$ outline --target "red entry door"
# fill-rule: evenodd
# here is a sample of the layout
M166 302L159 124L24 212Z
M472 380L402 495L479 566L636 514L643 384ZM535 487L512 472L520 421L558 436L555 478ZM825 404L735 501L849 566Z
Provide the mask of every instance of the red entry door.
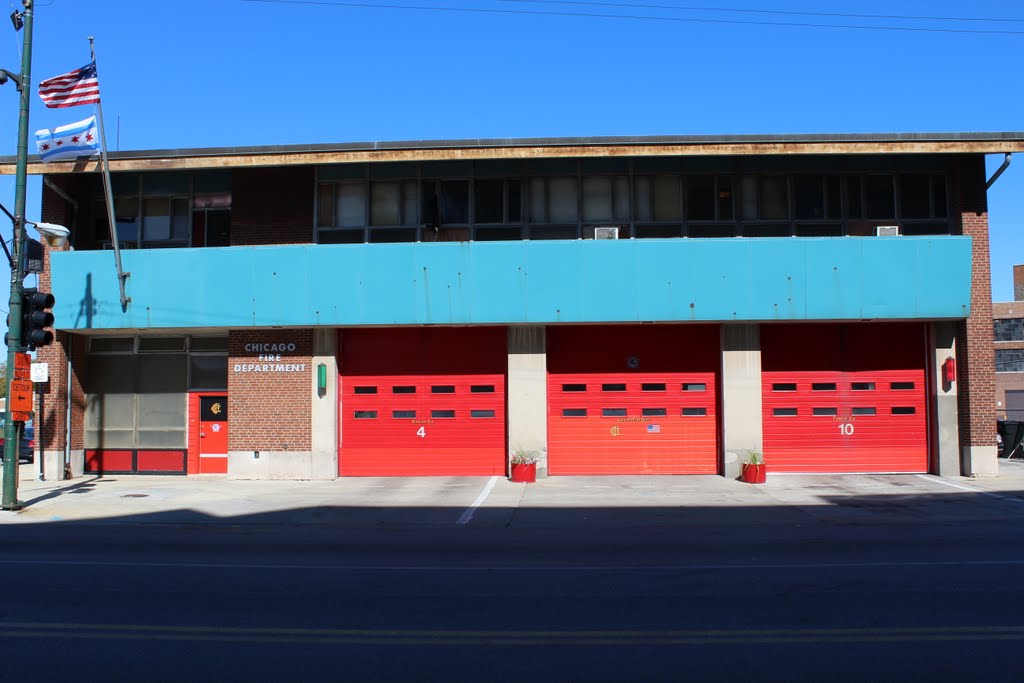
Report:
M228 429L227 396L223 395L200 396L199 451L199 473L203 474L214 473L227 473Z

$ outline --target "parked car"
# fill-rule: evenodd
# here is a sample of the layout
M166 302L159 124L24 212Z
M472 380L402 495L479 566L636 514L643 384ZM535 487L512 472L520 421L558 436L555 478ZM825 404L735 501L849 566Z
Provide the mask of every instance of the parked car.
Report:
M34 439L34 425L31 423L27 423L22 431L22 436L19 445L19 454L18 459L20 463L33 463L35 446ZM5 439L4 429L0 425L0 462L3 462L3 450Z

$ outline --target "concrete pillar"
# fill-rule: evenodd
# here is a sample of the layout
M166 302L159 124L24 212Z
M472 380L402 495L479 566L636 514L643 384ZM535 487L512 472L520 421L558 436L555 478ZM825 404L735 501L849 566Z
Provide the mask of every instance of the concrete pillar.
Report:
M740 477L741 464L751 450L762 451L763 420L762 414L761 354L759 328L758 324L723 324L722 329L722 416L724 431L724 455L722 475L728 478Z
M966 470L961 462L958 395L957 386L959 382L947 383L942 380L942 365L948 357L956 358L956 335L958 324L954 322L937 322L932 325L932 352L934 356L932 384L934 388L931 401L935 425L933 436L936 440L937 457L932 468L932 473L943 477L958 476Z
M508 328L508 377L507 381L508 421L508 450L522 450L537 458L537 474L541 477L547 476L548 465L547 458L546 329L542 326L516 326Z
M338 477L338 367L337 360L339 332L335 329L314 329L312 362L313 366L313 380L311 388L311 444L312 452L311 475L312 479L334 479ZM326 368L326 391L323 396L319 396L318 377L319 367L322 363Z

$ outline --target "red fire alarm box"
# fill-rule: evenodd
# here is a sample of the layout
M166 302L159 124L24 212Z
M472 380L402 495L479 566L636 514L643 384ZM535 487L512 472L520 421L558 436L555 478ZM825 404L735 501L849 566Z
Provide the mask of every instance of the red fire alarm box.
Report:
M942 375L944 383L953 383L956 379L956 360L952 357L947 357L942 366Z

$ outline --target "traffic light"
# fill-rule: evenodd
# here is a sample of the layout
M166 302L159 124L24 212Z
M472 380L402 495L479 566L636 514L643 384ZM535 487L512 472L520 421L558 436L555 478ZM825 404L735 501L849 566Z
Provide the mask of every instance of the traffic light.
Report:
M45 329L54 325L54 316L49 310L55 305L55 299L51 293L38 291L34 289L25 289L23 293L22 312L23 317L22 332L23 346L31 350L51 344L54 340L53 332Z

